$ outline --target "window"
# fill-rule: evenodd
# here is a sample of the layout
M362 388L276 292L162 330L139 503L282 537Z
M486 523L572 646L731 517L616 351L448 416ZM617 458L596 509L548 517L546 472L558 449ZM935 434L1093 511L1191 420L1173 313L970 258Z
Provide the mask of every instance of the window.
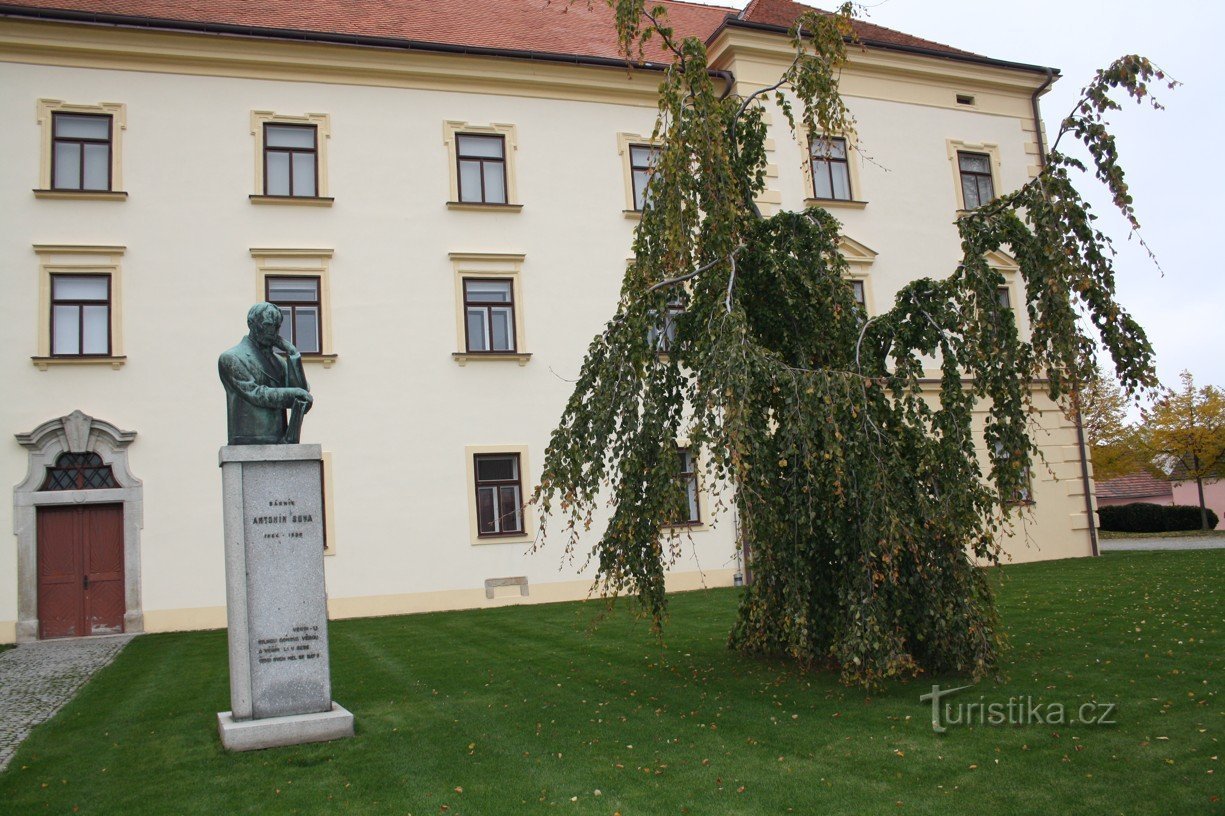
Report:
M814 198L819 199L851 201L852 197L846 139L839 137L821 137L812 139L810 146L810 156L814 189Z
M328 192L327 152L330 139L330 118L327 114L283 115L268 111L251 111L251 131L254 147L254 191L249 200L255 204L315 206L328 207L334 203Z
M493 212L516 212L522 209L517 196L515 157L517 150L517 128L511 124L474 124L469 122L448 120L443 123L443 142L448 151L449 165L449 198L446 203L447 209Z
M74 114L55 112L52 116L52 149L51 190L111 191L111 142L112 116L105 114Z
M1019 486L1014 491L1012 496L1003 503L1007 505L1029 505L1034 503L1032 488L1032 473L1030 467L1026 466L1021 470ZM1005 451L1000 443L995 443L995 450L1002 460L1006 461L1011 458L1011 454Z
M864 280L860 279L852 279L848 281L851 287L853 297L855 302L866 309L866 293Z
M270 196L317 197L318 162L317 129L314 125L276 124L265 122L264 127L264 194Z
M93 105L72 104L52 99L39 99L37 107L37 118L42 134L41 162L39 168L39 185L34 191L37 198L61 198L123 200L127 194L122 191L121 138L126 125L126 107L119 103L104 103Z
M683 506L679 509L672 526L696 525L700 523L700 510L698 494L698 480L694 458L690 450L685 447L677 447L677 454L680 460L680 475L679 480L684 492Z
M92 452L76 453L64 452L57 457L54 465L47 467L45 479L39 491L51 491L119 488L113 474L111 466L104 463L99 454Z
M1010 291L1007 286L1001 286L997 288L997 299L999 303L1004 309L1012 309Z
M641 213L650 203L649 188L649 183L660 154L660 148L650 145L634 144L629 146L631 178L634 210Z
M110 318L111 310L110 277L106 275L65 275L53 274L51 278L51 356L106 356L110 354Z
M482 537L510 535L520 535L524 533L524 523L521 490L520 456L516 453L500 454L478 454L473 457L475 482L478 535Z
M525 366L530 360L524 333L524 318L520 271L524 256L516 254L454 252L449 254L454 269L456 334L456 351L452 353L453 360L461 366L474 361L514 361Z
M127 361L123 352L121 278L120 260L125 251L124 246L88 245L49 245L37 244L32 247L39 258L39 301L37 311L36 353L30 357L35 366L44 371L51 366L108 364L117 369Z
M249 250L256 263L254 298L278 305L282 314L281 335L296 347L309 363L319 363L326 368L330 368L338 357L333 348L330 308L330 261L334 250L326 248L253 248Z
M321 315L320 282L318 277L292 277L266 276L265 281L265 299L279 307L283 317L280 334L303 354L321 354Z
M969 210L976 209L995 198L991 169L991 158L989 154L959 151L957 155L964 209Z
M676 300L669 302L661 320L657 319L661 316L655 313L657 324L650 329L648 335L648 344L653 347L658 353L665 354L670 352L672 346L675 341L677 320L685 311L683 302Z
M465 278L463 282L464 296L466 346L467 352L516 352L513 290L512 280L507 279L477 279Z
M459 187L459 202L466 203L507 204L505 138L501 135L466 134L456 134Z

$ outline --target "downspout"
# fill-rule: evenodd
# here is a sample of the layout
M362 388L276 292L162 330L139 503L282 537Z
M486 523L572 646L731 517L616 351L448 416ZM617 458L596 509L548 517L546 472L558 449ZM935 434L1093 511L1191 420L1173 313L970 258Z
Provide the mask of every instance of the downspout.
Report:
M1092 556L1096 557L1100 555L1089 471L1087 449L1081 412L1080 393L1079 388L1074 388L1072 396L1073 415L1076 431L1085 509L1090 539ZM1047 77L1044 83L1035 90L1031 97L1031 105L1037 143L1039 165L1044 167L1046 163L1045 149L1039 105L1039 96L1054 82L1054 72L1047 67Z

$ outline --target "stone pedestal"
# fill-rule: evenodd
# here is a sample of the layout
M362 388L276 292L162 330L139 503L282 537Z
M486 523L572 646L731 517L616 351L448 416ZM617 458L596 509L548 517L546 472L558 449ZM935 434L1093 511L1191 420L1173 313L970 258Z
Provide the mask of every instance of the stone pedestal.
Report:
M326 599L323 560L324 511L322 495L322 457L319 445L223 446L219 454L223 487L231 711L217 714L222 743L229 750L245 750L335 739L353 736L353 716L331 700Z

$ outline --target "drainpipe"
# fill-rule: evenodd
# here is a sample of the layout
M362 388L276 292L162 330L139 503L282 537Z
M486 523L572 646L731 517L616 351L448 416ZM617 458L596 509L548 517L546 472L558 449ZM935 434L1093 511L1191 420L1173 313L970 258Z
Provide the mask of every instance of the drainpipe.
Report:
M1092 554L1095 558L1100 555L1089 472L1087 449L1080 406L1080 392L1078 388L1074 388L1072 395L1073 416L1076 430L1083 494ZM1055 80L1053 69L1046 68L1047 77L1043 84L1037 88L1031 96L1031 104L1037 142L1039 165L1046 166L1045 149L1039 105L1039 97Z

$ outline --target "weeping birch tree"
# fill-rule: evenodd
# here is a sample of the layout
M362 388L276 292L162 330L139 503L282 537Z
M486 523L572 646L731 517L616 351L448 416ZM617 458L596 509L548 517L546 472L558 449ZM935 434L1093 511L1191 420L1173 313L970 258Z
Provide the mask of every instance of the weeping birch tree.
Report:
M854 121L838 92L838 74L854 44L851 8L800 16L790 34L796 57L775 86L738 98L710 68L702 42L675 36L662 9L638 0L609 0L626 60L640 60L644 43L654 37L673 58L661 81L655 139L660 147L616 311L590 345L573 391L547 448L542 477L533 499L542 510L542 534L559 521L568 554L593 560L600 593L635 595L658 628L666 617L665 572L682 553L685 538L667 532L685 501L677 439L699 452L704 483L726 486L718 505L735 513L743 540L751 545L753 580L744 593L730 640L732 648L835 668L845 682L869 685L926 670L984 675L997 659L1002 639L990 588L978 563L997 563L1010 505L1037 453L1027 429L1035 381L1056 401L1094 370L1098 344L1109 353L1124 389L1137 391L1153 385L1152 350L1141 328L1116 301L1111 247L1070 177L1085 166L1059 149L1063 139L1087 145L1092 169L1134 230L1139 227L1105 116L1122 96L1142 100L1163 75L1142 56L1126 56L1096 75L1065 120L1039 177L957 220L964 257L945 277L913 280L899 292L891 309L869 318L846 282L837 220L820 207L763 217L753 200L765 189L765 101L776 103L792 127L854 137ZM996 293L1004 281L985 256L1003 247L1019 262L1031 332L1024 338ZM668 354L658 353L660 322L670 315ZM607 525L590 533L598 511L608 505ZM976 408L985 419L977 440L972 421Z

